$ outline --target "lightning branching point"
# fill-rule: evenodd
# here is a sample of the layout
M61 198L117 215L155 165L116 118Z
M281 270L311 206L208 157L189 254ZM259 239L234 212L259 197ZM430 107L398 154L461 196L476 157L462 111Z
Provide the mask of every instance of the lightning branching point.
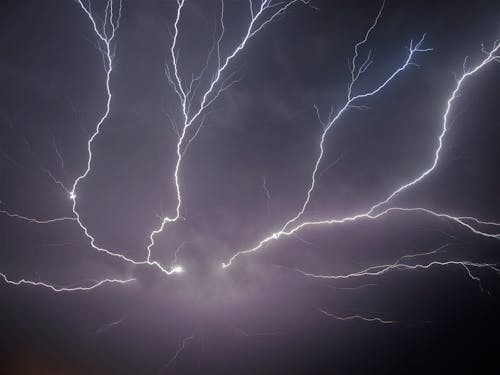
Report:
M464 83L468 81L473 76L491 62L495 61L499 58L498 54L500 46L500 43L497 41L492 49L480 63L468 71L464 69L462 76L457 81L455 88L447 101L446 108L442 118L442 128L438 138L437 147L434 152L434 157L430 166L414 179L402 185L395 190L384 200L373 206L370 210L370 214L374 212L379 208L385 205L402 192L407 189L417 184L421 181L428 175L435 170L438 164L440 155L443 145L443 141L449 126L449 120L448 118L454 102L459 96Z
M177 0L177 6L175 20L173 25L172 42L169 52L170 61L166 64L165 69L166 78L179 99L182 120L179 131L179 136L176 147L176 161L173 173L173 182L175 187L176 201L175 213L171 216L165 216L158 227L150 233L147 248L147 261L151 262L152 250L155 244L155 237L162 232L167 224L176 222L181 219L182 201L182 190L180 180L180 170L185 152L200 130L205 120L205 115L210 106L219 98L221 94L237 82L233 73L227 73L233 60L245 50L249 41L265 27L287 11L291 6L297 3L309 4L309 0L287 0L275 3L271 0L250 1L249 5L250 18L241 41L223 58L221 51L221 46L225 33L224 20L225 2L221 0L220 12L219 35L214 37L214 42L199 75L191 74L191 80L187 82L183 81L180 70L182 66L179 60L179 50L178 41L181 33L180 24L186 0ZM203 80L207 75L209 68L215 64L215 67L204 90L201 87ZM193 125L196 130L190 132Z
M264 192L266 200L267 215L268 214L269 215L271 211L270 204L271 200L271 196L270 191L267 185L267 181L265 176L263 176L262 179L262 188Z
M320 138L319 147L319 152L311 176L311 181L301 208L296 215L287 221L280 230L284 231L301 217L304 213L310 201L312 193L315 188L319 168L324 156L324 144L329 132L337 123L343 114L351 108L355 108L358 101L367 98L376 94L392 81L396 76L412 64L413 57L415 53L431 51L431 49L420 49L425 37L424 35L414 48L411 42L409 52L406 60L403 65L399 68L375 89L361 94L353 95L353 90L354 86L362 74L365 73L372 62L371 57L371 51L368 55L365 61L361 66L357 67L357 60L359 56L359 48L363 46L367 41L371 33L377 25L385 5L385 0L384 0L374 21L364 36L364 38L355 45L353 58L349 68L351 75L351 79L348 85L346 102L344 104L334 117L332 111L326 123L322 122L323 126L323 131Z
M442 127L437 140L437 145L431 165L409 182L402 185L394 190L383 200L375 204L366 211L348 217L319 220L304 221L298 224L295 223L302 215L309 201L314 185L316 172L323 153L323 142L326 136L326 132L323 133L320 143L320 156L317 160L313 173L312 182L305 203L297 215L286 223L281 230L274 233L265 238L252 248L236 252L228 261L221 264L223 268L230 266L235 259L244 254L249 254L261 250L264 246L272 241L285 236L289 236L306 227L318 225L339 224L357 221L363 219L375 219L392 212L418 212L453 221L476 234L487 238L500 239L500 233L490 233L470 224L472 222L481 226L499 227L500 223L482 220L469 216L455 216L420 207L416 208L392 207L380 210L401 192L419 183L437 167L445 135L448 129L448 118L454 102L459 96L465 82L473 77L482 69L490 63L498 60L499 56L500 43L496 41L493 47L479 63L469 70L465 70L462 75L457 81L456 86L447 100L445 109L442 119ZM430 49L420 49L423 37L414 47L411 43L408 57L404 65L395 72L381 85L376 89L368 93L352 96L350 90L347 98L367 97L379 91L385 86L400 72L412 64L412 55L416 52L428 51ZM348 108L344 106L329 124L334 124L339 115Z
M238 252L226 262L221 265L225 268L230 265L235 258L241 254L249 253L258 250L266 243L281 236L283 234L288 232L289 228L301 218L307 208L316 185L316 179L325 153L324 144L330 131L339 121L343 114L351 108L356 107L359 101L369 98L377 94L392 82L395 78L414 64L413 61L416 54L430 51L433 49L421 47L425 39L425 35L415 44L411 40L406 58L403 63L384 80L374 88L357 94L353 94L354 85L362 74L365 73L372 60L370 53L364 63L360 66L356 65L359 55L359 48L363 46L367 41L372 31L377 25L383 10L385 2L383 2L378 14L373 23L365 34L362 40L357 43L354 48L354 56L349 67L351 73L351 77L347 91L347 97L345 103L334 116L333 110L326 122L321 121L323 128L319 143L319 153L316 158L312 172L309 186L306 193L306 197L299 211L283 225L281 229L275 233L261 241L257 246L251 249ZM318 111L315 106L317 115Z
M73 181L72 188L68 189L47 170L46 172L56 184L61 185L68 194L72 204L72 212L74 216L49 219L38 219L14 213L5 209L0 209L0 214L25 221L29 223L47 224L65 221L76 221L90 242L91 247L98 251L132 264L153 266L165 274L169 275L183 272L183 267L176 265L168 269L157 262L148 260L137 261L119 253L96 245L95 237L91 234L81 218L77 208L77 189L91 171L93 159L93 143L101 131L102 126L109 116L111 107L112 95L110 80L113 69L113 63L115 51L115 38L120 25L122 13L122 0L107 0L102 20L93 14L89 3L85 3L81 0L75 0L90 22L97 41L97 47L103 58L103 63L105 74L106 103L104 112L100 117L93 132L87 142L87 158L85 171ZM107 283L122 283L132 281L133 279L128 280L106 279L87 287L61 288L46 283L27 280L12 281L2 274L3 281L15 285L32 285L43 286L57 292L62 291L69 291L90 290ZM56 148L56 152L60 159L62 167L64 162L60 153Z
M73 210L75 211L76 202L76 191L79 183L87 177L91 170L92 160L92 146L95 139L99 135L103 124L109 116L111 107L112 95L110 84L111 76L113 69L114 48L113 45L115 37L119 27L122 11L122 1L118 0L118 13L115 12L114 0L107 0L104 19L101 26L98 25L98 19L91 12L90 4L85 5L82 0L76 0L92 25L94 33L98 40L98 47L104 58L105 82L106 96L107 94L105 110L98 122L94 131L87 142L87 159L86 168L82 174L75 179L71 191L72 198L74 202Z

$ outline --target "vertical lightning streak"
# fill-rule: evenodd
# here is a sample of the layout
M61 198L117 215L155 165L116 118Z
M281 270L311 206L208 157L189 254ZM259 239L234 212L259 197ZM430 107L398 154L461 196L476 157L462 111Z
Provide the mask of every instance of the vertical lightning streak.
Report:
M180 76L177 51L177 44L179 36L179 24L185 0L178 0L172 45L170 49L170 55L174 78L170 76L168 65L166 70L168 79L180 100L183 121L182 130L176 146L176 161L173 176L176 193L176 204L175 215L164 217L158 228L152 231L149 236L149 243L147 247L147 261L150 262L152 254L151 250L155 243L155 236L163 231L166 224L176 222L181 218L182 196L179 177L185 146L185 141L188 130L227 87L222 81L222 87L217 88L221 83L221 79L230 64L245 48L250 39L295 3L309 4L309 0L292 0L273 4L271 0L262 0L256 13L253 9L252 2L250 8L251 18L243 38L233 51L227 56L221 65L220 46L224 33L224 0L221 0L221 33L216 42L217 54L217 69L206 90L201 96L201 101L196 111L190 116L189 109L191 105L189 96L185 89Z
M12 213L4 209L0 209L0 213L32 223L41 224L46 224L64 221L76 221L87 237L90 241L91 246L96 250L135 264L147 264L156 266L164 273L178 272L178 270L172 270L168 271L156 262L152 263L144 262L137 262L122 255L97 246L94 238L89 232L87 228L82 221L78 212L77 207L76 193L79 183L84 180L91 171L92 155L92 145L95 139L99 134L104 121L109 117L112 95L110 85L110 80L113 67L113 57L112 44L119 26L122 12L122 0L118 0L118 15L114 14L114 0L108 0L105 9L105 17L102 28L100 30L95 19L90 10L90 3L87 7L81 0L75 0L78 4L90 21L94 32L99 41L104 45L104 51L100 46L99 49L105 60L104 68L105 70L105 84L107 97L105 110L98 122L95 130L87 142L87 150L88 154L86 168L82 174L76 178L68 195L72 201L72 207L73 217L64 217L44 220L27 217L16 213ZM94 289L104 284L113 283L118 283L123 284L136 280L134 279L121 280L117 279L106 279L96 282L89 286L65 287L59 287L43 282L23 279L16 281L11 280L4 274L0 272L0 277L5 283L18 286L23 285L42 286L56 292L62 292L85 291ZM56 179L52 179L57 183Z
M375 95L380 91L396 77L400 73L406 69L411 63L415 52L426 52L432 49L422 49L420 48L425 36L413 47L411 43L407 59L404 64L398 69L385 81L373 91L353 96L352 93L353 87L360 76L366 69L366 63L357 69L356 63L359 53L359 48L363 46L367 41L371 33L377 25L382 13L385 4L385 0L381 6L377 15L373 23L365 34L363 39L355 44L354 51L354 56L350 67L351 75L351 80L348 86L347 100L344 105L332 119L331 117L322 132L319 144L319 153L315 162L311 177L311 181L301 208L296 215L287 221L283 226L281 231L286 231L288 227L298 220L304 213L310 201L312 193L315 188L318 171L324 155L324 143L329 132L335 125L340 118L357 100L366 98Z
M177 359L181 353L185 350L186 347L188 342L195 338L195 336L193 332L190 336L186 337L182 340L181 345L175 352L171 359L169 360L165 366L165 368L167 368L174 364Z
M319 279L340 280L348 280L361 277L377 277L385 274L391 271L407 271L426 270L435 267L441 267L458 266L463 268L466 272L468 277L473 281L477 283L483 292L483 288L480 279L472 274L471 268L488 269L495 272L500 275L500 270L496 264L490 263L481 263L462 260L449 260L447 261L431 261L426 263L408 264L398 261L394 263L372 266L360 271L348 274L328 275L311 273L298 269L295 270L305 276Z
M263 176L262 179L262 188L264 192L266 199L267 214L269 215L271 210L270 209L271 195L269 189L267 185L267 181L265 176Z
M99 47L105 61L104 67L105 73L106 102L105 111L98 121L94 132L89 139L87 143L87 149L88 155L86 168L82 174L75 179L70 194L70 198L73 202L72 206L72 210L77 222L90 242L91 247L96 250L130 263L137 265L147 265L155 267L167 275L182 272L182 268L178 267L171 269L167 269L157 262L148 260L142 261L137 261L118 253L96 245L95 237L91 234L86 226L83 222L77 209L77 189L80 183L87 177L91 170L92 160L92 146L94 141L100 133L102 126L109 116L111 108L112 97L111 84L111 75L113 71L114 47L113 43L120 24L122 13L122 0L118 0L118 11L116 15L115 10L114 0L107 0L105 11L105 17L103 21L102 28L99 28L96 19L90 10L90 6L86 6L81 0L77 0L77 2L91 23L94 33L105 49Z
M109 117L112 95L110 85L110 80L113 69L113 61L111 48L111 44L114 40L119 22L115 25L113 20L110 20L112 30L110 36L108 36L106 29L108 18L113 16L113 12L108 16L108 8L113 9L113 0L109 0L106 7L105 21L103 25L102 31L100 31L94 17L88 8L83 3L81 0L76 0L89 19L92 24L93 28L95 34L105 47L104 55L106 59L105 70L105 84L107 97L105 111L98 121L94 132L89 139L87 143L87 149L88 155L86 168L83 173L75 179L72 189L70 193L70 197L73 201L73 211L78 218L80 217L76 211L76 191L79 184L90 173L92 160L92 145L95 139L99 134L104 121ZM119 13L118 17L121 17L122 0L119 0Z
M119 0L119 5L118 20L115 25L113 18L113 0L108 0L105 10L105 20L104 18L102 29L100 30L94 17L90 10L90 6L87 7L81 0L77 0L77 2L92 24L95 35L104 45L105 50L100 49L105 59L105 72L106 104L104 113L100 118L93 133L87 142L87 161L86 168L82 174L75 179L70 194L70 198L73 202L72 206L72 210L81 228L84 232L86 236L90 241L91 246L95 249L106 253L113 256L118 256L126 261L126 257L119 255L95 245L95 238L89 233L88 229L82 221L79 213L77 209L77 189L79 184L87 177L91 170L92 158L92 146L95 139L99 135L103 124L109 116L112 98L112 94L110 84L111 74L113 70L113 62L111 46L116 34L122 7L122 1ZM108 20L111 28L111 36L107 33ZM111 13L107 12L111 9Z
M324 129L320 138L319 147L320 151L316 159L311 177L311 182L308 189L305 200L301 208L296 215L287 221L279 231L268 236L252 249L240 251L236 253L226 262L222 264L223 269L231 264L232 260L241 254L250 253L259 249L266 243L283 235L288 235L296 231L297 226L291 229L287 229L298 220L304 213L310 201L311 196L316 184L316 178L318 173L319 167L324 155L324 144L329 131L337 122L340 117L358 100L370 97L376 94L390 84L392 80L411 65L415 53L426 52L432 50L428 48L421 48L425 35L414 45L412 41L409 47L409 51L406 59L402 65L391 74L380 84L375 89L354 96L349 92L347 101L334 117L330 119ZM367 33L362 41L357 43L355 49L355 56L360 45L367 39L369 34L378 21L379 15L376 20ZM355 69L355 60L353 57L353 69Z
M479 64L469 71L466 71L458 81L452 93L447 102L445 111L442 118L443 123L442 130L438 138L438 147L435 149L433 161L429 168L428 168L417 177L411 181L401 186L394 191L383 201L375 205L370 209L369 214L373 213L376 209L386 204L403 191L421 181L436 168L443 145L443 140L448 129L448 117L453 103L459 95L459 94L464 82L488 64L498 58L496 55L500 47L500 42L497 41L495 46Z

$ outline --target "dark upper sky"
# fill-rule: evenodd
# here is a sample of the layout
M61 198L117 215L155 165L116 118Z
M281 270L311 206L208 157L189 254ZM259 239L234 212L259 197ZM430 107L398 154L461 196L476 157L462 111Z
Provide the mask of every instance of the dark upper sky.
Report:
M314 8L296 4L252 39L225 72L238 81L212 104L204 126L184 157L180 174L184 218L157 236L153 257L168 267L178 246L184 243L176 258L186 272L169 277L150 267L135 266L94 251L75 222L37 225L0 215L0 272L13 280L39 280L67 286L105 278L137 278L131 285L109 285L88 292L58 293L31 286L0 285L0 372L7 374L341 374L368 373L475 373L496 361L500 288L498 275L487 269L474 269L475 282L461 266L434 267L429 270L391 272L379 277L334 282L303 277L294 268L325 274L344 274L395 261L403 255L426 252L451 244L424 262L462 260L491 264L500 262L498 242L475 235L454 223L419 214L389 215L378 220L312 228L272 243L261 252L240 258L223 272L219 265L237 251L253 246L296 213L307 189L322 130L313 106L325 117L343 105L349 80L348 59L377 14L381 2L312 0ZM435 50L415 56L415 63L376 96L361 103L369 108L347 112L328 136L316 188L304 219L339 217L361 212L430 165L447 101L467 55L469 67L483 59L481 42L489 49L500 35L500 8L496 1L388 1L379 23L361 53L364 58L369 49L374 62L356 86L360 92L375 86L405 61L410 41L427 34L424 46ZM106 106L104 65L88 18L72 0L2 1L0 25L0 208L31 217L46 218L72 215L69 195L48 177L47 170L69 187L87 164L86 144ZM145 257L149 234L163 216L175 213L174 167L177 138L169 119L180 122L179 101L165 77L176 7L176 1L124 0L121 23L114 44L111 112L93 146L93 169L78 189L78 211L99 245L138 260ZM499 220L499 149L498 64L491 63L468 83L450 113L451 123L437 169L418 185L399 195L394 204L406 207L426 207L441 212ZM200 71L212 43L220 2L188 0L180 23L179 68L184 81ZM248 1L227 0L222 54L227 55L240 40L249 17ZM396 321L389 325L356 320L343 321L319 313L318 307L341 317L358 315ZM92 1L93 13L103 19L104 1ZM175 363L169 361L189 336Z

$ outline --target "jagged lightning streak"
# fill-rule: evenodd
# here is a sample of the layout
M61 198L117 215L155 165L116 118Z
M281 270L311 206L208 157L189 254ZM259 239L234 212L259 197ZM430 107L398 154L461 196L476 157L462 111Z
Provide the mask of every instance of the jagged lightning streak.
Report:
M105 79L106 96L107 95L105 111L97 123L96 128L87 142L87 159L86 168L82 174L75 179L70 193L70 197L73 201L73 210L80 223L79 215L76 209L76 191L80 182L85 179L91 170L92 158L92 145L97 136L99 135L103 124L109 116L112 98L112 93L110 85L111 76L113 69L113 54L112 45L119 27L122 11L122 1L118 0L118 15L114 14L114 7L113 0L108 0L106 4L104 21L100 29L95 18L90 9L90 5L85 5L82 0L75 0L79 5L88 18L92 25L95 34L99 41L103 44L104 48L98 47L104 59ZM83 227L83 224L79 224Z
M182 266L179 266L178 263L178 255L179 253L187 243L188 242L184 241L182 243L178 245L174 253L173 259L171 263L170 268L171 270L176 269L178 273L184 272Z
M228 89L234 82L227 83L227 79L222 79L230 64L245 48L249 40L253 38L257 33L296 3L309 4L309 0L289 0L275 3L271 0L261 0L259 5L255 7L253 2L249 1L251 17L244 35L240 43L223 59L220 52L225 30L224 25L224 0L221 0L221 12L220 19L221 31L211 50L216 49L217 66L205 91L201 95L201 101L193 111L193 95L199 87L202 77L208 68L209 62L212 55L211 51L200 74L192 79L188 85L182 82L178 58L179 49L177 45L180 33L180 23L183 9L186 4L186 0L177 0L177 9L173 29L172 44L170 50L171 67L167 64L165 68L167 78L179 99L183 121L176 148L176 162L173 174L173 178L176 192L176 207L174 216L165 216L157 229L153 230L149 236L149 243L147 247L147 261L150 262L152 254L151 250L155 243L155 236L162 232L167 224L176 222L181 219L182 195L179 175L184 152L198 132L200 128L199 126L193 137L188 138L188 132L193 125L197 123L213 102L217 100L221 93Z
M95 139L100 133L102 126L109 116L112 97L110 84L111 74L113 70L114 46L114 40L119 27L122 13L122 0L110 0L106 1L104 19L100 28L90 8L90 2L87 6L80 0L75 0L91 23L99 44L98 48L103 58L105 74L105 84L107 97L105 110L98 122L94 131L87 142L87 157L86 168L82 174L76 178L70 190L61 183L47 170L45 171L55 183L59 184L67 191L72 202L72 211L74 216L51 219L38 219L11 212L5 209L0 209L0 213L12 218L23 220L29 223L47 224L65 221L76 221L89 240L92 248L99 251L137 265L148 265L156 267L166 274L178 273L183 271L182 267L175 266L167 270L157 262L143 261L136 261L123 255L95 245L95 238L90 234L88 229L83 222L77 209L77 189L80 183L87 177L91 170L92 160L92 146ZM23 279L16 281L8 279L6 275L0 274L1 278L7 283L13 285L30 285L46 287L56 292L90 290L107 283L126 283L134 280L105 279L88 286L68 287L58 287L47 283ZM62 159L60 153L56 150L57 155Z
M94 32L100 44L98 47L103 57L105 74L106 102L105 111L98 121L95 129L87 143L87 159L86 168L82 174L76 178L72 186L69 196L73 203L72 210L77 222L90 242L93 249L136 265L147 265L156 267L162 272L168 275L175 273L179 273L183 271L182 267L178 266L168 269L164 268L161 264L156 261L150 261L149 256L147 260L139 261L132 259L124 255L96 245L95 237L90 233L87 227L83 222L77 209L77 189L80 183L88 176L91 171L92 161L92 149L93 143L99 134L104 123L108 119L110 112L112 99L111 82L111 75L113 70L114 48L114 42L120 23L122 12L122 0L118 0L117 11L115 8L116 1L108 0L106 4L104 19L100 28L90 8L90 5L85 5L81 0L77 0L77 2L91 23Z
M355 44L352 62L349 67L351 75L351 79L348 85L347 98L345 103L333 118L331 113L327 123L324 125L319 144L319 152L312 172L310 185L307 191L305 200L297 214L286 222L280 231L285 231L288 227L299 219L304 213L310 201L312 193L316 185L316 180L319 168L324 156L324 143L329 132L336 124L340 118L349 108L354 107L357 101L374 95L384 88L395 76L407 68L411 63L414 52L425 52L432 49L420 49L420 45L422 44L424 37L420 40L414 48L410 44L410 52L404 64L389 77L389 78L373 91L353 96L353 87L361 75L365 72L372 62L370 58L370 52L363 64L358 69L357 64L357 60L359 56L359 48L363 46L367 41L371 33L376 27L381 16L385 5L385 0L384 0L373 23L365 34L363 39Z
M91 332L90 333L94 335L98 335L114 327L119 325L125 321L125 318L121 318L117 320L107 323L103 325L97 329Z
M87 158L86 167L83 173L76 178L68 195L72 201L72 210L80 227L90 241L90 245L95 249L113 256L117 256L124 260L129 260L124 256L120 255L95 245L95 238L90 234L88 229L83 222L77 209L77 189L80 183L87 177L91 170L92 160L93 155L92 150L93 142L100 133L102 126L107 119L110 113L112 97L112 93L110 85L111 76L113 69L113 54L112 45L119 27L122 11L122 1L118 0L118 12L115 16L115 9L113 0L108 0L106 4L104 19L100 28L90 8L90 3L86 6L82 0L76 0L76 1L85 14L92 25L94 33L100 44L98 47L103 57L105 74L106 103L105 110L98 122L94 131L87 142Z
M486 269L494 271L500 275L500 269L498 265L493 263L482 263L465 260L431 261L412 264L407 263L403 263L403 260L414 259L436 254L449 247L457 244L447 243L434 250L422 253L410 254L402 256L393 263L371 266L360 271L346 274L329 275L319 274L304 271L296 267L294 270L305 276L319 279L338 280L348 280L356 278L375 277L381 276L391 271L426 270L435 267L444 267L455 266L462 267L466 272L468 277L472 280L478 283L479 287L483 291L481 280L471 272L473 268Z
M329 224L337 224L355 221L361 219L375 219L393 211L408 212L420 212L447 219L454 221L470 230L474 233L486 237L491 238L500 239L500 234L493 234L479 230L465 221L471 221L479 224L493 226L500 226L500 223L496 223L489 221L485 221L469 216L455 216L442 213L438 213L432 210L424 208L407 208L395 207L389 208L377 213L377 210L390 202L395 197L403 191L417 184L421 181L435 169L438 164L440 153L442 149L444 138L448 129L448 117L454 102L459 95L464 83L491 62L498 61L500 57L498 54L500 47L500 42L497 40L490 51L485 51L486 57L472 69L463 72L462 76L458 79L455 87L447 101L446 107L442 119L442 128L438 138L437 147L434 152L434 156L432 164L419 175L407 183L402 185L389 194L387 198L375 204L365 212L344 218L302 222L287 230L287 226L295 221L295 218L291 219L280 231L276 232L260 241L256 246L250 249L237 252L226 262L222 264L223 268L228 267L236 257L260 250L264 245L283 236L289 236L307 226ZM303 210L296 216L297 220L302 214ZM310 196L308 193L306 204ZM411 60L407 60L408 65ZM394 73L391 77L395 77Z
M411 264L403 262L403 260L409 260L436 254L445 249L456 244L448 243L434 250L422 253L408 254L401 257L392 263L372 266L357 272L342 274L333 274L329 275L312 273L296 268L294 270L307 277L330 280L349 280L359 278L379 277L394 271L412 271L425 270L437 267L446 267L455 266L463 268L470 279L478 284L482 293L484 290L480 278L472 273L472 269L476 268L481 269L488 269L500 275L500 268L495 263L482 263L463 260L454 260L440 261L436 260ZM396 321L386 320L376 317L368 317L357 315L341 317L318 308L319 311L328 316L333 317L339 320L361 320L369 322L377 322L385 324L397 323Z
M31 217L24 216L20 214L16 213L14 213L5 209L0 209L0 213L1 213L9 217L18 219L30 223L43 224L47 224L59 222L64 221L76 221L76 217L62 217L50 219L39 219Z
M317 308L318 311L323 314L329 317L332 317L338 320L346 321L353 320L359 320L367 322L375 322L383 324L392 324L397 323L399 322L391 320L387 320L377 317L367 317L359 315L355 315L342 317L334 314L325 310L321 308Z
M37 286L47 288L55 292L67 292L84 291L88 291L99 287L106 284L126 284L136 280L135 278L120 280L122 279L111 279L107 278L99 281L87 286L65 287L60 287L49 284L44 282L27 280L26 279L14 280L9 279L4 273L0 273L0 278L7 284L16 286L25 285Z
M500 274L500 269L498 265L493 263L483 263L464 260L435 261L437 260L424 263L410 264L398 262L387 264L372 266L360 271L346 274L339 274L331 275L317 274L304 271L300 269L295 270L305 276L321 279L338 280L345 280L363 277L375 277L383 275L391 271L400 270L425 270L433 267L456 266L464 268L469 278L478 283L482 291L480 279L472 274L471 269L476 268L488 269Z
M500 224L481 220L467 216L455 216L443 213L436 212L429 209L421 208L413 208L391 207L375 215L370 213L370 211L344 218L316 221L307 221L302 223L287 231L282 231L274 233L270 236L266 237L253 248L235 253L227 262L222 264L223 268L229 267L236 258L244 254L252 253L261 250L267 243L285 236L290 236L295 235L295 232L299 231L303 228L309 226L333 224L342 224L350 222L354 222L362 219L366 219L370 220L377 219L385 215L393 212L412 213L418 212L441 218L447 219L461 225L473 233L487 238L500 239L500 234L494 234L482 231L465 222L465 220L471 220L477 223L494 226L500 226Z
M267 210L268 215L269 215L271 210L270 208L271 196L270 191L267 185L267 181L265 176L263 176L262 179L262 188L264 192L266 200L266 204Z
M349 109L353 107L357 107L356 103L361 100L375 95L381 91L388 85L401 73L414 64L413 61L415 54L431 51L433 49L421 47L424 41L425 35L414 45L412 40L410 43L409 50L405 61L382 82L372 90L357 94L353 94L353 87L359 78L366 70L371 63L370 54L363 64L358 68L356 62L359 54L358 50L367 41L370 34L377 25L385 3L383 3L374 22L365 34L363 39L355 45L353 58L350 66L351 74L351 79L348 86L347 99L345 103L334 117L330 116L324 128L320 138L319 149L320 150L315 162L311 177L311 181L307 191L305 200L297 214L286 222L280 230L267 237L252 249L240 251L236 253L226 262L222 263L223 268L228 267L237 256L259 250L265 244L285 234L291 234L296 231L295 227L291 230L287 229L298 220L304 213L310 201L311 196L316 184L316 179L319 168L324 155L324 144L329 132L337 123L343 114Z
M185 349L189 341L193 340L195 338L195 334L193 333L189 336L184 338L181 343L181 346L177 349L172 357L167 363L164 367L164 369L166 369L173 365L175 363L179 356Z
M384 201L380 202L372 207L369 212L370 214L376 211L380 207L386 204L403 191L420 182L435 169L438 164L444 138L448 129L448 117L453 103L459 95L464 82L465 82L492 61L496 61L500 58L497 54L500 47L500 41L496 40L492 49L480 63L473 68L465 72L465 62L464 65L464 72L460 79L458 79L455 88L452 93L447 102L446 109L443 115L442 122L443 126L438 138L438 147L435 149L433 161L429 168L428 168L413 180L401 186L392 192ZM483 48L483 52L485 52L484 47Z

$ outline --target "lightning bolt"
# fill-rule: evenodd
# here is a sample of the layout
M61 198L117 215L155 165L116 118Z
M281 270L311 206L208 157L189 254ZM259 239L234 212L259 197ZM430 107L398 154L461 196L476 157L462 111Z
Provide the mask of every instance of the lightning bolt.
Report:
M68 221L76 222L90 241L91 248L136 265L146 265L155 267L165 274L179 273L183 271L182 267L176 266L170 269L166 269L157 262L150 262L149 260L137 261L116 252L98 246L94 237L89 231L82 219L77 208L77 189L90 173L93 160L93 143L100 133L103 125L108 118L110 113L112 100L111 81L111 75L113 70L114 48L114 41L119 27L122 14L122 0L108 0L105 7L104 18L99 26L98 20L91 11L90 3L86 4L80 0L75 0L90 22L98 42L97 46L103 58L103 63L105 74L106 104L104 112L97 123L94 131L87 142L87 159L85 171L73 181L72 188L68 189L48 171L46 171L55 183L60 185L67 191L72 202L72 216L50 219L39 219L26 216L0 208L0 213L12 218L19 219L29 223L46 224ZM17 285L27 285L42 286L57 292L88 291L107 283L127 283L136 279L119 280L115 279L105 279L88 286L82 286L69 288L59 287L43 282L37 282L23 279L16 281L8 279L6 275L1 274L2 279L8 284ZM56 148L57 154L63 164L62 156Z
M292 0L273 4L272 0L262 0L258 5L250 1L250 22L241 40L224 59L221 54L221 44L224 38L224 0L221 1L220 20L220 33L214 40L213 46L199 75L193 77L188 85L182 81L178 61L180 26L182 12L186 1L178 0L172 44L170 50L171 62L165 68L167 78L179 98L183 120L176 148L177 157L173 177L176 193L176 207L174 216L166 216L161 220L161 225L150 233L146 260L135 260L116 251L99 246L95 237L91 234L78 209L78 189L91 173L94 161L93 154L94 144L110 114L113 96L111 86L111 80L114 67L115 43L122 15L122 0L106 0L103 17L98 17L93 13L90 2L74 0L90 23L92 30L97 41L96 46L103 59L106 98L105 107L87 141L87 150L86 167L68 188L48 170L44 170L54 183L61 186L68 194L71 201L72 216L49 219L40 219L26 216L1 208L0 214L30 223L47 224L68 221L76 222L88 240L91 247L95 250L125 262L137 265L152 266L167 275L184 272L183 267L177 264L177 254L180 248L176 250L173 261L169 268L164 267L157 261L151 259L151 250L155 243L155 236L162 232L167 223L173 223L181 219L182 198L180 180L180 171L183 157L189 147L198 134L210 112L209 108L214 101L236 81L233 74L226 74L230 64L246 47L249 41L265 27L296 3L309 4L309 0ZM18 285L26 284L46 286L55 291L89 290L94 287L60 288L43 283L24 280L8 282ZM199 94L201 82L210 66L211 57L216 54L216 67L205 90ZM54 148L61 165L64 170L64 161L54 140ZM102 282L120 282L120 280L107 279ZM197 93L199 102L194 104ZM191 133L192 128L196 129Z
M180 24L186 0L177 0L177 9L173 29L172 44L170 50L170 64L165 65L165 71L167 79L179 99L182 122L176 147L176 161L173 176L173 181L176 193L176 206L174 216L165 216L158 227L150 233L147 249L147 262L151 261L152 249L155 245L155 237L162 232L167 224L176 222L182 218L182 190L180 180L181 167L184 155L191 143L197 136L205 120L204 115L212 104L218 99L220 95L236 82L232 78L232 74L223 79L233 60L242 53L251 39L263 29L297 2L309 5L309 0L293 0L274 3L270 0L263 0L256 6L253 1L249 2L250 21L240 42L224 59L221 55L221 44L224 38L225 29L224 24L224 0L220 1L220 32L218 37L214 39L214 43L210 52L200 73L192 78L189 83L183 82L180 71L178 39L180 34ZM216 55L216 67L205 90L199 94L199 103L195 103L195 96L200 89L200 83L208 68L213 54ZM190 130L194 125L196 129L193 135L189 138Z
M328 132L346 110L353 105L354 101L369 97L379 92L386 86L400 73L413 64L412 59L414 54L418 52L425 52L431 50L421 48L423 37L414 47L411 42L406 62L375 89L362 94L352 95L353 87L360 75L364 73L371 62L369 56L359 68L356 67L356 61L359 55L358 50L367 40L371 32L378 23L384 4L382 6L375 20L363 39L355 45L355 51L351 66L351 79L348 89L347 102L334 117L329 120L323 131L319 144L320 152L315 164L312 175L311 183L307 192L305 201L298 213L284 224L281 230L275 232L261 240L257 245L250 249L238 251L226 261L221 264L223 268L229 267L236 258L262 250L265 245L280 238L292 235L306 227L319 225L340 224L357 221L363 219L375 219L392 212L403 212L407 213L418 212L432 215L436 217L449 219L463 226L478 235L489 238L500 239L500 234L483 231L474 226L470 223L498 227L499 223L485 221L469 216L455 216L444 213L440 213L424 208L415 208L393 207L380 210L402 192L417 184L436 169L449 123L448 118L455 100L459 96L464 84L490 63L499 60L498 52L500 47L499 41L495 42L493 48L489 51L483 50L486 56L475 66L469 70L464 70L462 76L458 79L454 89L448 99L442 119L442 127L437 140L437 145L431 165L415 178L392 191L385 199L375 204L364 212L347 217L308 221L296 223L305 211L315 186L315 179L324 151L323 144Z
M137 261L117 252L96 245L96 240L83 222L77 209L77 189L80 183L82 183L91 171L92 161L92 149L93 143L100 133L104 123L108 118L110 113L112 100L111 81L111 77L113 69L114 49L114 42L120 23L122 12L122 0L118 0L118 5L112 0L108 0L106 5L104 19L100 28L89 6L85 5L81 0L77 0L77 2L90 22L99 43L99 49L103 57L104 62L106 95L107 95L105 110L98 122L94 131L87 142L87 155L88 155L86 168L82 174L75 179L69 195L73 203L72 210L77 222L86 236L90 241L92 248L98 251L136 265L145 265L155 267L165 274L169 275L183 272L183 268L178 266L168 269L162 266L159 262L147 260Z

